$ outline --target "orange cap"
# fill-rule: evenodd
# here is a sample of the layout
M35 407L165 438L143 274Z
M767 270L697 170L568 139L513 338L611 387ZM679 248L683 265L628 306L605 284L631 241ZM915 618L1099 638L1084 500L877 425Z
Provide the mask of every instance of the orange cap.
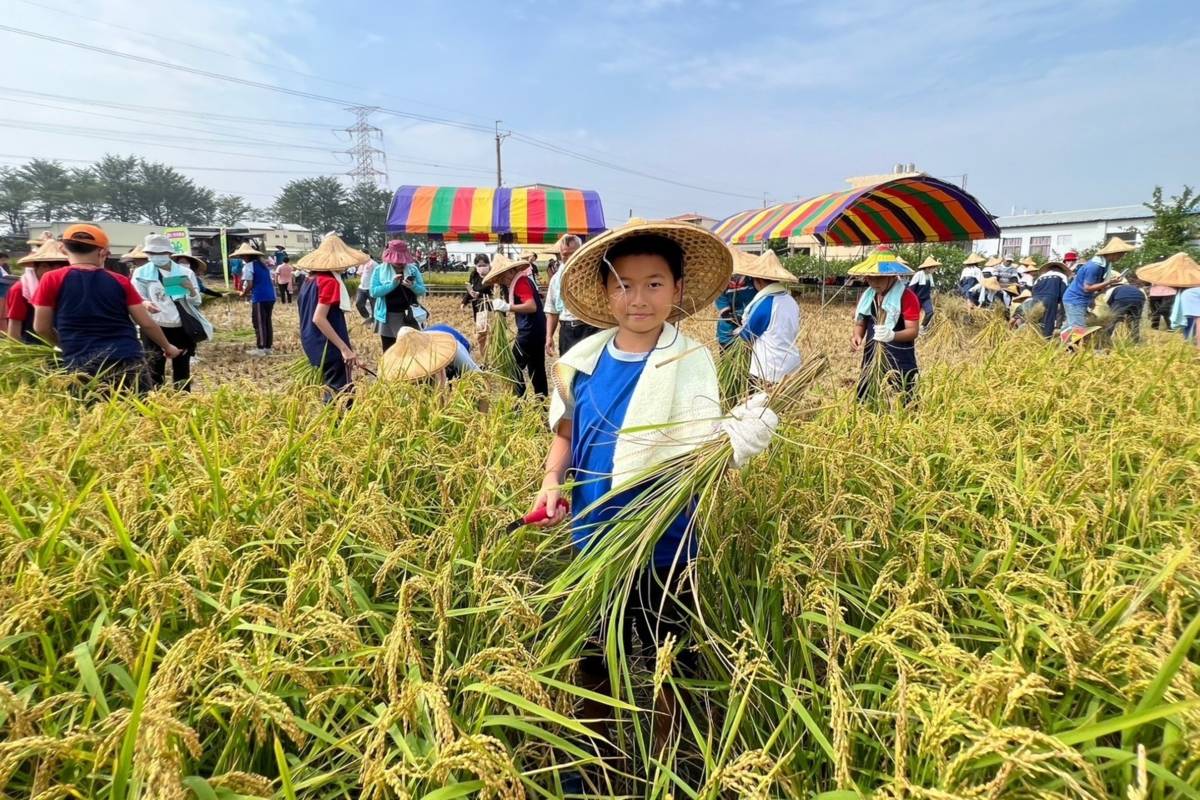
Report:
M102 248L108 248L110 243L109 238L105 232L97 226L88 224L76 224L68 227L62 235L61 240L65 242L74 242L82 244L90 244Z

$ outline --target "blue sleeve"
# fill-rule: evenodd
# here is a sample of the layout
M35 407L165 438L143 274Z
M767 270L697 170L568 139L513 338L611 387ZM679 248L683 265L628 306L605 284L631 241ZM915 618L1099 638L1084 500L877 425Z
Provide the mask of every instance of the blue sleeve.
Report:
M414 265L409 265L405 272L413 278L412 291L419 297L426 295L427 291L423 276L419 268Z
M758 305L746 321L740 334L743 339L750 341L763 335L767 330L770 324L773 308L774 297L771 297Z

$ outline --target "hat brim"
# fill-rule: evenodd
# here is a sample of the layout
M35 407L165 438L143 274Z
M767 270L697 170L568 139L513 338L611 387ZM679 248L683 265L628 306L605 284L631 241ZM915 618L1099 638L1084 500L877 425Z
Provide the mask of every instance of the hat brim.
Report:
M918 265L918 269L924 270L935 269L942 267L942 263L931 257L927 257L922 263Z
M229 257L237 257L248 256L265 257L265 254L251 247L243 246L233 252L229 253Z
M1115 237L1113 237L1105 246L1097 251L1095 255L1106 256L1122 255L1131 252L1137 248L1123 240Z
M860 277L907 277L914 274L913 270L906 265L898 261L892 260L886 261L870 260L854 266L847 272L847 276Z
M1185 253L1179 253L1162 261L1146 265L1136 270L1137 277L1145 282L1180 289L1200 287L1200 266Z
M752 260L735 265L734 274L742 275L746 277L782 283L796 283L799 279L785 268L773 252L768 250Z
M364 263L369 257L366 253L350 247L338 236L331 235L326 237L318 248L305 255L295 264L296 268L309 271L344 272L353 266Z
M733 272L733 256L726 244L709 231L690 224L665 221L646 221L633 223L607 231L588 242L573 255L563 274L561 289L563 301L572 314L586 323L599 328L611 328L618 324L611 311L609 297L601 271L602 263L609 249L620 242L638 235L658 235L675 242L683 250L683 296L667 319L673 323L713 303L726 287Z
M69 258L59 242L52 240L48 240L41 243L37 250L19 259L16 265L54 263L61 263L65 264L69 262Z
M451 364L457 352L458 342L452 334L440 332L425 332L413 330L398 337L395 342L382 356L379 366L379 374L382 379L408 381L419 380L436 374Z
M501 277L505 274L512 271L526 268L531 266L529 262L521 260L510 260L499 254L492 259L489 271L487 275L483 277L482 282L484 286L491 286Z

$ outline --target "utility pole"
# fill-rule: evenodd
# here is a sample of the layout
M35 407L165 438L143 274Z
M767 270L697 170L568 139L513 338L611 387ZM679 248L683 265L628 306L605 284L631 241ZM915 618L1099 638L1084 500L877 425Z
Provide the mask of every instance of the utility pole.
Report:
M502 187L502 168L501 145L503 139L510 136L512 132L501 133L499 127L503 120L496 120L495 125L496 170L496 182L497 188Z
M372 184L387 189L390 183L386 166L386 155L383 149L382 131L369 123L369 116L379 109L375 107L358 106L345 109L355 115L356 121L353 126L344 130L351 135L352 146L347 152L355 160L352 169L346 174L352 178L356 184ZM377 167L375 161L377 155L383 167ZM380 146L375 146L376 141Z

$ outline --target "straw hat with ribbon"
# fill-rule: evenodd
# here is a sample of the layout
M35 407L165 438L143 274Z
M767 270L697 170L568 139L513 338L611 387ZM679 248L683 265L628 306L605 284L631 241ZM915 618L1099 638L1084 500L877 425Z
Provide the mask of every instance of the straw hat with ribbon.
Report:
M502 253L497 253L491 260L491 266L489 271L483 279L484 286L490 286L503 275L508 272L515 270L522 270L530 266L530 262L523 259L514 260L509 258Z
M984 264L988 260L978 253L972 252L963 262L963 266L978 266Z
M229 258L258 258L265 257L265 254L256 249L247 241L241 244L237 250L229 254Z
M41 241L37 249L18 260L17 265L34 264L60 263L66 264L69 260L61 243L53 239Z
M727 287L733 268L733 255L724 242L708 230L684 222L664 221L649 221L635 218L619 228L609 230L586 243L572 258L570 268L564 272L561 287L563 301L576 317L595 327L610 328L617 324L611 312L603 271L611 268L605 262L610 248L632 236L655 235L674 241L683 251L683 294L680 304L674 308L668 319L673 322L711 304Z
M458 342L452 334L440 332L425 332L410 328L401 328L394 344L382 356L379 366L379 376L384 379L408 381L419 380L436 374L451 364L457 352Z
M797 282L797 278L783 266L778 256L773 250L767 249L761 254L746 261L739 259L734 269L735 273L748 277L772 282L789 283Z
M323 238L318 248L308 253L297 262L296 266L299 270L333 272L343 272L351 267L364 263L369 257L366 253L350 247L337 234L330 233Z
M1131 252L1137 248L1122 239L1118 237L1114 236L1101 249L1096 252L1096 255L1103 256L1109 256L1122 255Z
M941 262L930 256L925 259L918 267L919 270L925 270L936 269L943 266Z
M1200 265L1188 253L1180 252L1162 261L1150 264L1137 269L1136 274L1138 278L1149 283L1181 289L1188 288L1200 287Z
M131 250L118 258L119 263L128 263L139 259L148 260L147 256L142 249L141 244L135 244Z
M873 276L886 276L903 277L912 275L914 271L892 251L885 249L879 249L872 253L863 261L850 268L847 273L850 276L864 277Z

